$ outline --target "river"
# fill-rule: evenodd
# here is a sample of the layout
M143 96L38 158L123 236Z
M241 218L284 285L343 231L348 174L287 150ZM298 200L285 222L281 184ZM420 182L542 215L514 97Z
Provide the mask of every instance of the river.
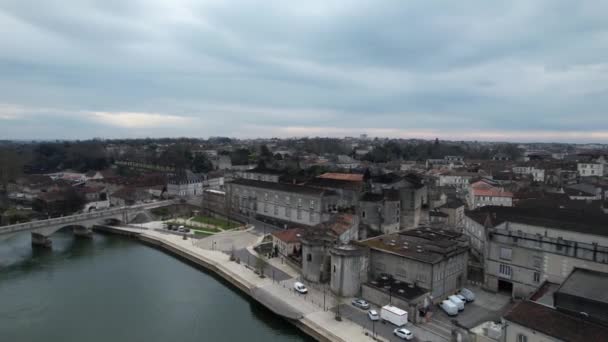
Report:
M145 246L134 240L116 236L95 234L92 240L74 238L71 233L59 231L52 236L53 250L32 250L28 233L0 243L0 341L22 342L84 342L143 342L164 341L179 342L198 341L313 341L299 330L217 278L158 250Z

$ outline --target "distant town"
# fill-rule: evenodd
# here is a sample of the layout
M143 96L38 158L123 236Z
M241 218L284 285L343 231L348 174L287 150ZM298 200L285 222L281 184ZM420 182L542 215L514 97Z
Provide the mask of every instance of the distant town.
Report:
M602 341L608 337L608 144L521 143L374 138L364 135L343 138L239 139L225 137L64 141L0 141L0 237L29 231L34 248L53 248L53 232L68 227L78 236L90 237L95 231L133 236L208 268L319 341L469 341L473 342Z

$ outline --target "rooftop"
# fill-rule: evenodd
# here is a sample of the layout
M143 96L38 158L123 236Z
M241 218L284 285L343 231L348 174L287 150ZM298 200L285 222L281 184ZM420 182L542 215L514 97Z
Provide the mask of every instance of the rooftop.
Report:
M545 210L540 208L507 207L497 206L485 206L466 213L467 216L482 225L488 223L490 227L495 227L505 222L512 222L526 224L536 226L596 235L603 236L608 236L608 231L605 226L608 226L608 215L601 213L589 211L588 212L573 210L555 208L551 210Z
M272 236L286 243L297 243L299 242L304 230L300 228L291 228L293 229L282 230L272 233Z
M363 174L349 173L325 173L319 176L317 178L328 179L338 180L342 181L361 182L363 181Z
M511 309L504 317L504 319L517 324L542 333L549 336L556 337L563 341L576 342L601 341L605 340L608 335L608 328L574 316L566 314L544 305L529 301L523 301Z
M318 177L312 179L305 183L305 185L314 187L329 188L351 190L360 191L363 186L363 182L357 181L345 180L330 178L324 178Z
M599 272L581 268L575 268L568 277L561 285L557 292L579 297L588 298L598 302L608 303L608 273Z
M412 230L408 230L397 233L385 235L361 241L359 243L367 246L371 249L390 253L428 263L435 263L439 262L448 256L462 252L466 252L468 248L468 240L460 233L446 229L425 227Z
M255 180L243 179L234 179L230 184L246 186L270 190L294 193L298 193L308 195L315 195L317 196L334 194L334 192L322 189L308 186L285 183L268 182Z

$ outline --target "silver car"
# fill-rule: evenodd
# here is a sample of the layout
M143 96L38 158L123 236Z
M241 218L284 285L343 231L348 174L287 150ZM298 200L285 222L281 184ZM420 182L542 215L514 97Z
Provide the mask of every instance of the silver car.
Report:
M362 299L355 299L352 301L352 305L361 309L365 309L363 310L369 309L370 306L368 302Z

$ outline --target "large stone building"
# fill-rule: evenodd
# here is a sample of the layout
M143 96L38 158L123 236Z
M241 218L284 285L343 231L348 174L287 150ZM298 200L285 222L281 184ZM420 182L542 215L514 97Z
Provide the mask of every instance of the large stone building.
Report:
M375 193L369 192L362 195L359 201L359 207L358 211L362 226L367 236L369 234L375 235L393 233L400 230L400 220L401 220L399 191L390 189L382 191L384 193Z
M168 196L183 197L201 196L203 191L203 179L195 174L189 170L178 170L175 175L168 180L167 187Z
M428 193L427 188L420 177L414 174L409 174L403 177L392 173L388 173L371 178L369 187L372 193L378 194L382 194L389 190L398 190L400 204L399 211L400 216L399 223L400 229L411 229L416 228L420 224L422 212L422 206L428 203Z
M237 171L237 176L244 179L255 180L261 181L278 183L280 177L283 173L281 171L265 168L258 168L260 167L249 170Z
M608 215L594 213L556 209L550 211L533 208L501 207L483 207L467 214L468 225L465 225L465 233L470 236L474 251L481 254L484 260L485 286L489 290L507 292L516 297L525 297L536 290L544 281L561 284L575 267L580 267L608 273Z
M382 275L389 275L396 280L424 289L430 292L436 302L455 292L465 285L467 281L467 269L469 244L466 236L453 230L434 228L419 228L363 240L358 243L370 249L370 278L377 278Z
M329 220L331 214L336 212L338 197L335 192L306 186L242 179L238 179L226 184L230 210L249 216L260 215L280 221L291 222L308 226L312 226Z

